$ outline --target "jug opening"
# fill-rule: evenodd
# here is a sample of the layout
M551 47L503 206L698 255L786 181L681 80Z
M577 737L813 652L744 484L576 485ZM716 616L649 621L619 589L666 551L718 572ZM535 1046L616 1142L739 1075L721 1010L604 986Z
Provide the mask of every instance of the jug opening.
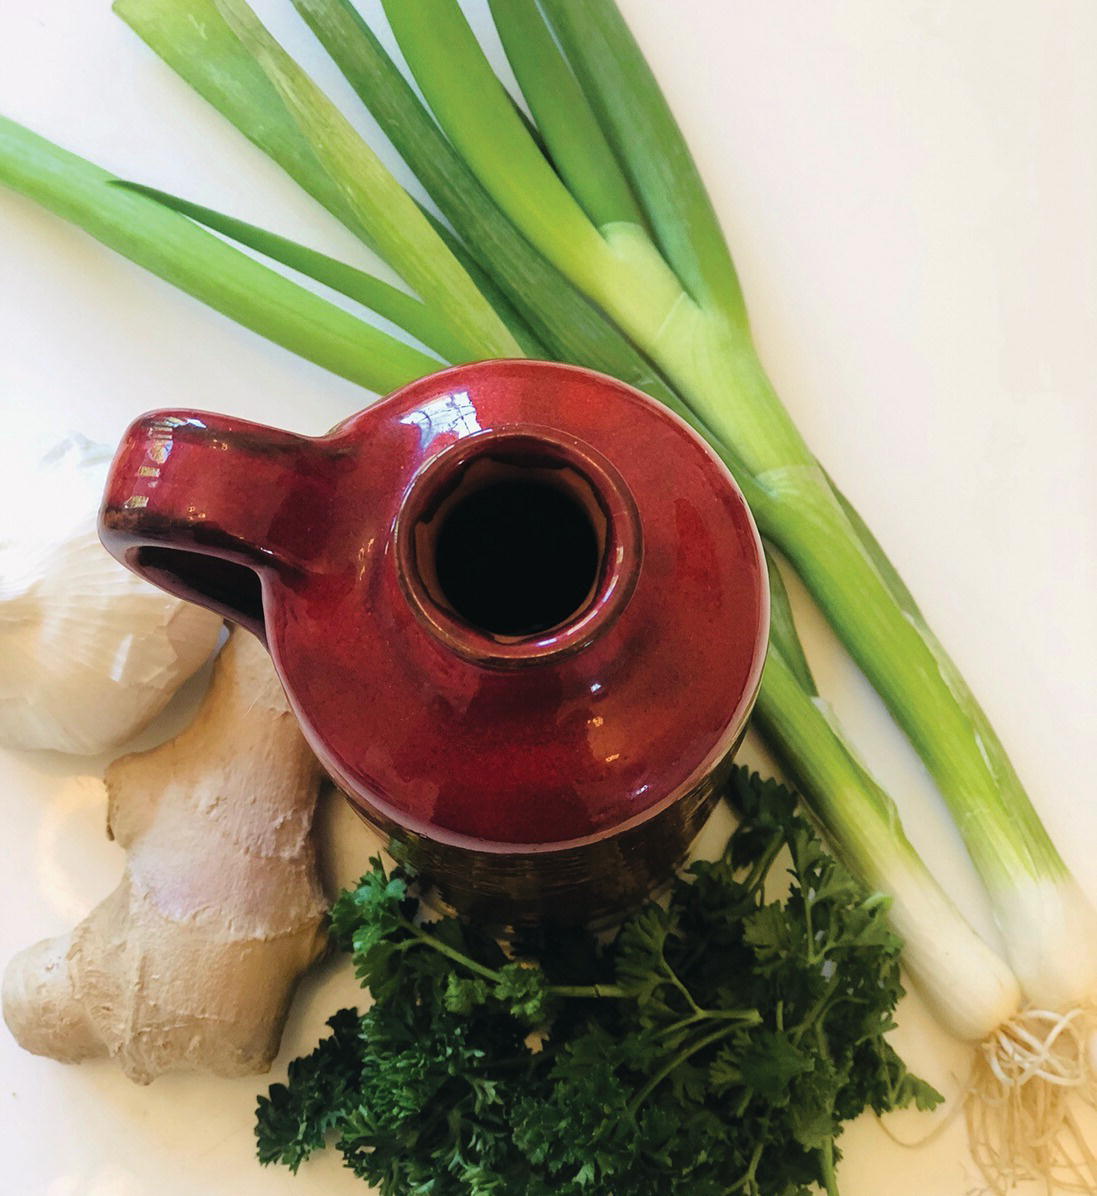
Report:
M403 586L417 614L451 647L483 663L509 666L580 648L629 597L639 564L639 530L632 498L608 462L595 460L589 447L540 429L488 431L441 452L415 480L397 528L397 552Z
M572 494L566 480L542 479L542 471L498 464L488 477L463 488L442 519L433 544L433 564L439 590L452 609L471 626L490 634L505 637L535 635L567 622L589 601L597 580L600 552L597 534L588 514Z

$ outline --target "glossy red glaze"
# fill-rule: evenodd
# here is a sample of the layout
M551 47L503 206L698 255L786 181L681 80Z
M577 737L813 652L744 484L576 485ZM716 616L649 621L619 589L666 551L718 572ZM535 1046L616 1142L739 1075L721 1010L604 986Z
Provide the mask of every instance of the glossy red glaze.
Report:
M417 381L315 439L195 411L151 413L130 427L112 468L101 520L103 542L119 559L164 587L217 609L264 637L304 730L323 764L369 820L413 843L473 851L479 868L499 854L534 862L541 853L565 853L643 825L704 784L741 735L758 686L766 642L768 597L759 540L745 503L720 461L684 423L645 396L609 378L576 367L508 360L457 367ZM540 635L504 638L470 627L447 604L431 574L431 536L448 495L491 461L516 470L539 470L570 490L598 528L602 556L593 590L572 619Z

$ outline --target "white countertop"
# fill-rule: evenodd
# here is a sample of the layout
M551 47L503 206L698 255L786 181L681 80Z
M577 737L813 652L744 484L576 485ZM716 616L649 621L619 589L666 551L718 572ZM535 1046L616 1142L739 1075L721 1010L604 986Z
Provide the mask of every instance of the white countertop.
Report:
M621 0L696 153L733 246L766 365L810 443L875 529L990 714L1067 861L1097 900L1097 803L1090 773L1097 709L1097 391L1092 356L1097 316L1097 7L1089 0L778 0ZM367 395L214 314L23 199L0 192L0 464L74 430L111 443L133 415L152 406L199 405L317 434L367 401ZM158 61L100 0L39 0L0 11L0 111L121 174L177 192L362 262L367 253ZM106 1062L71 1068L24 1054L0 1026L0 1192L21 1196L353 1195L365 1190L328 1157L290 1173L259 1169L252 1156L252 1105L265 1080L222 1081L175 1075L138 1089ZM102 760L0 751L0 964L28 942L66 930L116 884L122 852L103 836ZM805 608L801 627L820 680L871 763L903 806L911 836L981 930L994 930L954 833L920 767L816 615ZM959 1120L917 1153L898 1146L869 1118L844 1137L843 1196L963 1196L979 1186ZM903 1002L898 1043L914 1067L951 1093L967 1070L965 1050L936 1031L914 997ZM272 1079L318 1038L324 1019L357 992L344 964L304 982ZM266 0L255 7L352 113L354 100L284 0ZM335 871L345 883L364 865L371 841L345 808L325 811L326 838L339 841ZM151 744L182 723L195 685L140 742ZM917 1138L930 1123L913 1118L896 1131ZM486 2L468 5L483 26Z

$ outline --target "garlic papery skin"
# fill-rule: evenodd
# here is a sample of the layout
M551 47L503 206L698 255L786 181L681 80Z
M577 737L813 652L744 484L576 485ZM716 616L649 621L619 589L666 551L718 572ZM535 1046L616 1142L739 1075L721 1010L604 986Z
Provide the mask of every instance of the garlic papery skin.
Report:
M141 730L161 711L178 687L206 661L217 643L222 619L208 610L175 598L132 574L109 555L97 536L97 516L112 451L75 434L64 439L24 476L0 479L0 527L0 743L7 747L45 749L91 755L119 746Z

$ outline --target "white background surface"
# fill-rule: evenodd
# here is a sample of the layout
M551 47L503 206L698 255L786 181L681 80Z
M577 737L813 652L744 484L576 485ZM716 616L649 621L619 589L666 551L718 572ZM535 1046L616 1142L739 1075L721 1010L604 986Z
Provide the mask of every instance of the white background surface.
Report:
M1096 899L1097 813L1092 775L1097 649L1097 401L1092 354L1097 318L1097 7L1088 0L804 0L621 0L701 164L735 251L765 362L809 441L870 521L989 711L1067 860ZM368 396L211 313L19 197L0 192L0 470L73 428L112 442L132 416L152 406L199 405L319 434ZM0 110L111 169L248 218L356 261L369 260L359 246L159 62L99 0L10 1L0 6ZM0 1193L22 1196L227 1196L239 1193L350 1196L363 1189L328 1157L290 1174L259 1170L252 1158L252 1107L261 1082L169 1077L139 1090L106 1063L70 1068L23 1054L0 1026ZM103 838L102 760L0 752L0 957L69 927L116 884L122 853ZM910 833L980 927L992 934L988 914L930 784L812 612L804 611L804 632L819 676L871 762L906 809ZM904 1151L867 1119L847 1133L844 1196L959 1196L979 1188L958 1121L919 1153ZM335 966L304 984L273 1078L316 1040L324 1018L355 995L345 968ZM913 1064L950 1093L966 1070L965 1051L933 1029L914 997L904 1002L899 1044ZM256 7L368 131L371 127L284 0L267 0ZM325 814L338 880L351 880L369 853L364 831L339 806ZM186 696L140 743L155 743L185 718ZM925 1119L898 1127L910 1138L925 1132ZM468 7L483 26L484 2Z

